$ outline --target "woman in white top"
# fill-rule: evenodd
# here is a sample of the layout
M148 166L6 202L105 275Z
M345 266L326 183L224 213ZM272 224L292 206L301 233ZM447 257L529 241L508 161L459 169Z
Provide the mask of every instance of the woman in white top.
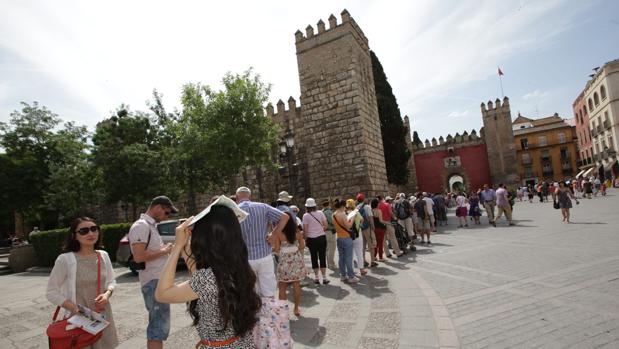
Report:
M65 252L58 257L51 272L47 287L46 297L53 304L64 309L63 317L65 318L79 311L78 304L103 314L110 324L103 332L102 338L94 344L91 348L115 348L118 344L118 339L112 315L112 311L109 301L116 284L112 264L108 255L104 250L100 250L101 238L100 230L92 218L85 217L75 219L69 229L69 235L64 248ZM97 280L100 275L100 286Z
M459 192L455 200L456 202L456 216L458 217L459 223L459 227L463 227L464 226L468 227L467 218L468 211L467 209L467 205L468 201L463 192Z
M307 211L303 216L302 222L303 224L303 232L306 239L306 244L310 252L312 266L315 276L314 281L315 285L320 283L319 274L319 268L322 275L322 283L325 285L329 283L326 272L326 256L327 242L325 230L327 229L327 219L323 212L316 209L316 201L312 198L308 198L305 203L306 211Z

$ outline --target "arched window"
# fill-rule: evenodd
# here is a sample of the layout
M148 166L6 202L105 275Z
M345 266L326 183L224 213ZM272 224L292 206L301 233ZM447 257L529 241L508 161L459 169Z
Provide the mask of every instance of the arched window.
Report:
M603 84L600 88L600 93L602 101L603 100L606 98L606 92L605 87Z
M594 109L593 108L593 103L590 97L588 100L589 111L590 110Z
M594 103L596 107L599 103L599 98L597 92L595 92L594 95Z

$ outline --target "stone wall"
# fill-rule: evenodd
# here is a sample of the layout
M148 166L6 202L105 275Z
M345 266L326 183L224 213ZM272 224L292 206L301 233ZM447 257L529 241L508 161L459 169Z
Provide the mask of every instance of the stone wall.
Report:
M497 98L493 106L493 101L488 101L487 106L483 102L481 106L484 128L484 138L487 148L489 166L492 183L496 186L500 183L511 184L515 184L519 182L519 178L517 174L517 163L516 152L509 101L508 97L504 97L503 102Z
M329 30L322 20L318 22L316 35L312 26L307 26L305 35L298 30L295 34L301 93L303 133L299 134L299 146L309 149L303 158L306 163L308 184L308 195L318 198L341 196L352 196L359 192L371 195L385 194L388 188L379 119L368 43L367 39L352 17L345 9L342 13L342 23L338 25L335 16L329 16Z

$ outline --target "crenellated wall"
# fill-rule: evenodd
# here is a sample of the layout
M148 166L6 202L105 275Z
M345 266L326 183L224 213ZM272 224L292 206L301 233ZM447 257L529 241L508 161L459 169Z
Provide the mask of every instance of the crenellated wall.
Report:
M446 150L450 147L459 148L476 145L485 143L482 137L478 136L476 130L473 129L470 134L465 130L461 136L458 132L453 137L449 133L445 139L441 135L437 141L436 137L431 140L426 139L423 143L419 145L411 144L415 154L423 154L436 151ZM479 132L483 134L483 129Z

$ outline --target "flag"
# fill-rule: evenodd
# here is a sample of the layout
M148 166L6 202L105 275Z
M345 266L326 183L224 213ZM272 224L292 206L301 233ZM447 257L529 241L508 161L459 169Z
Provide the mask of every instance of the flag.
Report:
M496 68L498 69L498 75L500 76L504 75L500 68Z

